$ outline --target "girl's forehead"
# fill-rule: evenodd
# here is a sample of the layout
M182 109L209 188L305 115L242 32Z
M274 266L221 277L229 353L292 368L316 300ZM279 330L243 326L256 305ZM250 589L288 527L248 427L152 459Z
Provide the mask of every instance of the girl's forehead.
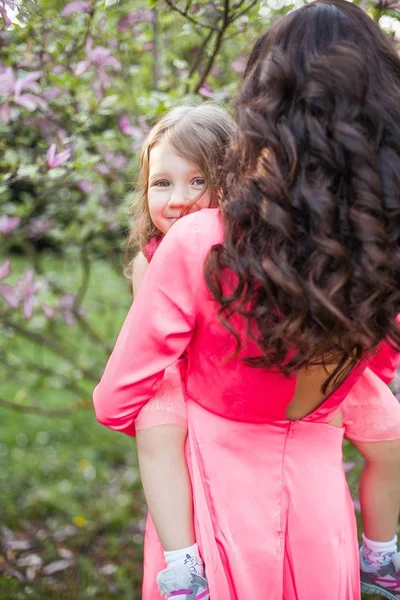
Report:
M150 176L154 171L165 170L170 170L176 172L199 171L198 166L177 152L177 150L167 141L161 141L152 147L149 154L149 168Z

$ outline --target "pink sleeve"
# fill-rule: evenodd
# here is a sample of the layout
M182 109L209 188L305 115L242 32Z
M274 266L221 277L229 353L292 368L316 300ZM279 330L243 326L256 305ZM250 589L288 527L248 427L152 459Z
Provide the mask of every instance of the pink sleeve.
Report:
M391 383L395 377L397 369L400 364L400 353L393 349L387 342L383 342L377 353L371 358L369 366L373 372L377 375L387 384ZM400 313L396 320L398 325L400 325Z
M369 368L373 371L388 385L395 377L397 368L400 364L400 353L396 351L385 342L384 342L378 351L370 361Z
M202 271L199 267L198 248L194 214L180 220L172 227L150 264L141 286L122 328L101 380L94 391L93 398L96 415L99 422L112 429L134 436L135 432L134 421L141 409L154 395L158 382L162 377L165 369L180 357L189 343L194 329L196 307L195 303L199 278Z

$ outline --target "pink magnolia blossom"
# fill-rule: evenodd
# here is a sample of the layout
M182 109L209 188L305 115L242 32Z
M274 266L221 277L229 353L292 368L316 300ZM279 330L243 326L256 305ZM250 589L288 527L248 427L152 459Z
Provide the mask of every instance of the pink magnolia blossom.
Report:
M69 293L62 295L59 299L59 309L63 317L64 321L68 326L71 326L75 323L76 315L84 316L85 312L83 308L79 308L75 311L75 296Z
M32 239L40 239L52 228L54 224L53 220L49 217L45 215L39 216L31 219L29 223L27 228L28 236Z
M91 12L93 6L92 2L88 1L79 0L75 0L67 4L61 13L61 16L66 17L72 14L77 13L87 13Z
M51 87L42 92L42 97L45 101L49 102L60 97L64 92L60 87Z
M104 161L97 164L95 168L97 172L102 175L106 176L112 171L119 171L124 168L125 168L128 163L128 158L124 155L120 154L116 154L112 152L105 152L103 157Z
M13 10L15 8L15 4L14 0L0 0L0 14L3 19L4 22L6 27L8 27L11 25L11 21L8 15L7 10L7 6Z
M140 127L131 124L130 119L126 116L122 116L119 120L119 125L120 129L123 134L132 138L133 140L133 150L135 151L139 149L145 137L146 133L146 124L141 123Z
M93 183L87 180L81 180L83 181L79 182L78 187L81 191L87 195L89 195L95 188L96 190L96 185Z
M10 103L7 102L0 106L0 122L7 124L10 123L11 119L11 108Z
M59 64L57 66L56 64L52 70L53 73L58 75L63 73L65 71L65 67L63 65Z
M17 301L22 302L23 310L23 314L26 319L32 318L33 314L35 300L41 285L40 283L34 280L35 273L33 268L27 268L24 274L17 282L16 287Z
M137 10L139 11L130 12L125 15L119 23L119 31L123 32L140 22L152 22L154 19L154 15L153 11L149 10Z
M355 463L353 462L343 462L343 468L345 472L346 473L350 472L355 466Z
M67 161L71 158L71 149L67 149L57 154L56 153L56 144L52 144L49 148L46 154L46 164L49 169L57 167Z
M143 51L146 52L152 51L154 48L154 43L152 42L148 42L144 44L142 48Z
M213 92L210 87L208 83L204 83L202 87L199 90L199 94L204 97L207 98L211 98L216 100L220 100L225 99L229 96L228 92Z
M2 283L0 283L0 294L9 305L13 308L17 308L18 304L18 299L16 294L16 290L12 286ZM0 265L0 282L7 277L11 274L10 262L9 258Z
M243 56L238 57L232 61L231 66L232 70L236 73L240 74L244 73L245 69L246 69L247 61Z
M0 74L0 96L4 97L18 105L32 112L39 107L43 109L47 109L47 104L45 100L36 94L30 93L26 93L26 90L32 90L35 92L39 92L39 87L37 81L42 75L41 71L32 72L17 80L11 67L9 67Z
M42 303L41 306L42 309L44 314L48 320L50 320L54 319L56 313L55 308L45 303Z
M6 236L8 235L17 228L20 223L21 219L18 217L10 217L6 215L2 215L1 217L0 215L0 233Z
M378 3L379 7L385 10L393 10L400 9L400 1L382 0L378 0Z
M121 70L121 65L120 61L111 55L111 50L101 46L93 48L92 39L88 38L86 45L86 59L77 63L74 71L75 75L79 77L85 73L90 69L93 69L95 77L92 86L94 92L97 98L100 100L104 97L104 92L110 85L110 78L104 68L110 67L115 70Z

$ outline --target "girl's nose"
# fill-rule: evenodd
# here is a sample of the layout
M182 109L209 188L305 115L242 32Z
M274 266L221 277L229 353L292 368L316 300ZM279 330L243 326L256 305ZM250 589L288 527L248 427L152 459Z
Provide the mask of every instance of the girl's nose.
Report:
M174 189L171 195L169 202L169 206L172 207L179 208L184 207L186 203L186 199L185 194L183 189Z

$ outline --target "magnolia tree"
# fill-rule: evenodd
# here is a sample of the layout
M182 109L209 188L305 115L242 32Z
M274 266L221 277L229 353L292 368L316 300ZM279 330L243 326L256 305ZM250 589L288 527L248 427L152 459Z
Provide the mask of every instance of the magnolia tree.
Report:
M146 2L139 0L77 0L67 3L57 0L0 0L0 41L1 47L0 78L0 313L1 357L0 378L29 383L29 397L0 397L0 404L19 410L31 410L53 414L75 409L75 405L55 409L42 406L34 391L44 385L67 388L81 405L87 403L90 389L99 376L116 332L110 333L95 326L85 300L95 260L105 261L122 277L122 254L127 225L127 208L133 197L137 150L155 118L178 101L211 98L229 101L235 92L249 50L258 34L276 17L303 2L286 0L171 0ZM400 38L399 2L367 3L362 0L363 8L396 38ZM74 273L60 273L57 267L61 260Z

